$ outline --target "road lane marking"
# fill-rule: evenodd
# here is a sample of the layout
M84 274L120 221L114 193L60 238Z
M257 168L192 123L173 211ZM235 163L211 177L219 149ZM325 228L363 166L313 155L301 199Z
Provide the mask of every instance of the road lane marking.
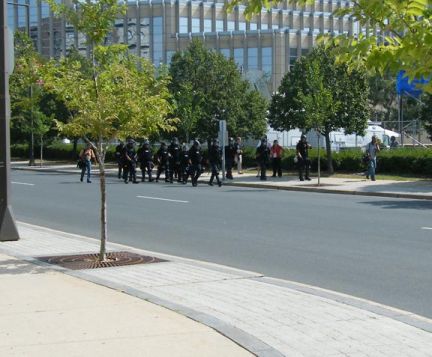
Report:
M432 230L432 227L421 227L421 229L426 230Z
M148 199L152 200L156 200L172 202L181 203L189 203L189 201L177 200L161 198L156 197L142 196L135 196L138 198Z
M34 186L35 184L28 183L18 182L13 182L13 181L10 183L20 185Z

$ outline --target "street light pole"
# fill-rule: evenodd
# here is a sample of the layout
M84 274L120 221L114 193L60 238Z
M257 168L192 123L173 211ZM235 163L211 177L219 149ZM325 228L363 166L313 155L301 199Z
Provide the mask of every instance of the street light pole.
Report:
M14 220L10 203L10 130L9 126L10 118L9 87L9 70L6 59L7 33L7 3L1 0L0 11L0 241L4 241L19 240L19 235Z

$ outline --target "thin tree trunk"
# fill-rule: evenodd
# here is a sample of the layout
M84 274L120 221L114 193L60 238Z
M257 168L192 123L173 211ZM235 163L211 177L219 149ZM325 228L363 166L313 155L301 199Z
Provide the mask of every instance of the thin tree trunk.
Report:
M332 157L331 145L330 140L330 133L327 129L324 134L325 138L326 149L327 157L327 170L329 175L332 175L334 172Z
M78 138L73 138L73 147L72 151L73 155L73 160L76 160L77 156L77 150Z
M105 156L104 158L104 154L101 142L99 145L97 158L99 162L100 184L101 202L100 213L101 233L101 237L99 257L99 261L106 261L106 250L107 234L108 236L107 229L107 215L106 192L106 182L104 162Z
M44 166L43 165L43 137L41 134L40 141L40 167Z

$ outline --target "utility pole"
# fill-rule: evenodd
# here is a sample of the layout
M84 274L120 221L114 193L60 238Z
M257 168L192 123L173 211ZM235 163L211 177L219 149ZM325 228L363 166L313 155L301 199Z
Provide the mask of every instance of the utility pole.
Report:
M18 240L19 236L13 216L10 201L10 129L9 125L10 121L9 77L9 72L11 69L11 64L6 61L8 37L7 22L7 1L1 1L0 10L0 241L5 241Z

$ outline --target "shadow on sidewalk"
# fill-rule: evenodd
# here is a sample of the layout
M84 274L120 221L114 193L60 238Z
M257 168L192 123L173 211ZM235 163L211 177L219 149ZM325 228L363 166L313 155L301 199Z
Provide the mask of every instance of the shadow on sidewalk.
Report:
M21 261L13 259L8 259L6 260L0 260L0 275L8 275L31 274L37 274L46 273L47 269L36 265Z
M381 207L385 209L404 209L427 210L432 210L432 201L414 200L386 200L384 201L380 201L360 202L360 203L369 205L377 207Z

